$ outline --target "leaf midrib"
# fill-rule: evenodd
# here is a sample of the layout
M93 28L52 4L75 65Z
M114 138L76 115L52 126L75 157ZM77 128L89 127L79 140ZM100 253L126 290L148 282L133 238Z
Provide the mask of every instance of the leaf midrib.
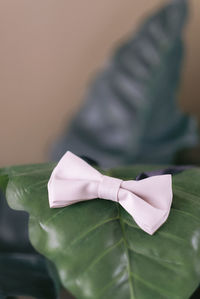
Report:
M124 223L120 213L120 208L118 204L117 203L118 212L119 222L121 229L123 241L126 254L127 258L127 264L128 278L130 294L130 299L136 299L136 296L135 298L132 282L131 275L130 258L129 254L129 250L126 238L124 226Z

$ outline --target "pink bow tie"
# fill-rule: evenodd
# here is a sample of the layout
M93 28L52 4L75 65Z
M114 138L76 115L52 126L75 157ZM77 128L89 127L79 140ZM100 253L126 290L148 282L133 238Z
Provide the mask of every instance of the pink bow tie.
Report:
M163 175L150 177L139 181L131 180L127 181L103 175L102 174L79 157L68 151L59 162L53 171L48 183L49 203L51 208L67 206L78 202L98 198L106 199L117 202L130 214L141 229L152 235L166 220L169 214L172 201L172 188L171 175Z

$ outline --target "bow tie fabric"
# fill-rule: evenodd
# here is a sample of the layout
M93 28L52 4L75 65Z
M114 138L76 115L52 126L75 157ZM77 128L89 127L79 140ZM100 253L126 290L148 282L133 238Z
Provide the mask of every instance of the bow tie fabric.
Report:
M171 175L162 175L154 176L138 181L132 180L124 181L120 179L104 175L74 154L68 151L62 158L52 172L48 185L49 203L51 208L55 208L67 206L82 201L98 198L109 200L117 202L129 213L140 228L151 235L167 220L169 214L172 201L172 180Z

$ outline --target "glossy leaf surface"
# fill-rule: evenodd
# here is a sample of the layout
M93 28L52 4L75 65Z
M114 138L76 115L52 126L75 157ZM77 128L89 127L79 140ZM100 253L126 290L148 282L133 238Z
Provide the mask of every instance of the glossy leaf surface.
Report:
M47 187L46 187L53 165L48 165L35 168L28 167L23 170L15 168L10 175L6 193L9 204L12 208L26 210L30 215L30 223L29 230L31 242L37 250L54 262L58 270L63 286L74 294L76 298L85 299L103 298L116 299L188 299L199 285L200 277L200 169L187 170L173 177L173 190L174 196L172 210L166 223L152 237L140 230L131 217L116 203L100 199L93 200L58 209L50 209L48 204ZM152 170L152 167L135 166L111 170L106 174L126 179L134 179L140 172Z

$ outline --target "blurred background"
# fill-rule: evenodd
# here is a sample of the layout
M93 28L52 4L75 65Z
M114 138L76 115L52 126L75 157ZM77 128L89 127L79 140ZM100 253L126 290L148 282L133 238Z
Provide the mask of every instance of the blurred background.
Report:
M26 0L0 0L0 18L1 22L0 31L0 136L1 140L0 161L1 166L16 164L42 162L48 160L49 148L83 102L85 92L91 79L104 64L118 44L137 28L143 18L163 4L164 0L125 0L121 1L115 0L104 0L98 1L86 0L82 1L68 0L44 0L40 1ZM199 57L200 49L200 41L199 36L200 20L199 16L200 4L199 0L190 0L190 17L184 34L187 54L184 63L180 90L178 98L184 110L200 118L200 105L198 101L200 89L199 79L200 69Z

